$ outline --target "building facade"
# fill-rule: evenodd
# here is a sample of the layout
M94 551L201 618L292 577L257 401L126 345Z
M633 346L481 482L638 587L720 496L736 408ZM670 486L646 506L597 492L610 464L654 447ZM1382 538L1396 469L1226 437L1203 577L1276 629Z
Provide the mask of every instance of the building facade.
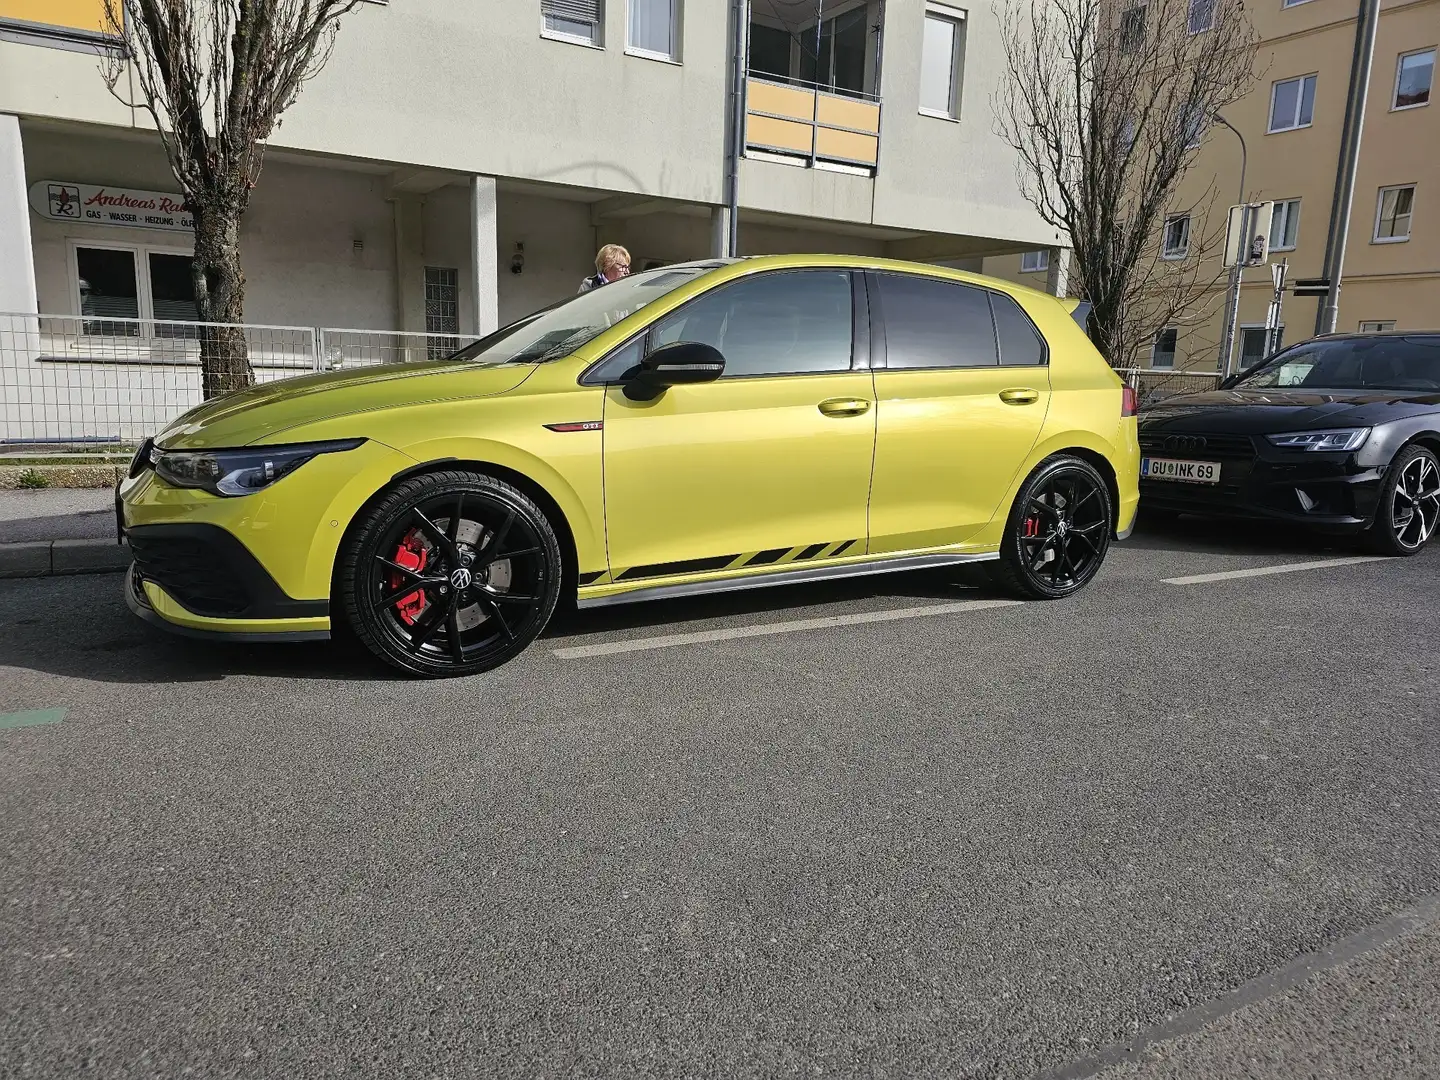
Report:
M623 243L639 268L722 252L728 229L726 186L735 8L726 0L394 0L364 4L344 19L329 63L282 119L242 230L248 323L473 335L575 292L601 243ZM743 5L750 55L738 186L740 254L820 250L976 265L986 256L1062 243L1018 195L1012 154L992 133L990 94L1003 69L993 0L754 0ZM136 319L193 320L187 217L146 111L116 99L101 80L98 54L115 47L104 33L103 0L0 0L0 312Z
M1440 110L1433 106L1436 51L1440 41L1440 0L1383 0L1378 26L1342 280L1337 331L1372 329L1434 329L1440 326ZM1248 151L1244 179L1247 201L1275 203L1269 234L1271 262L1286 261L1289 283L1323 274L1358 16L1359 0L1260 0L1248 8L1260 41L1254 92L1223 114L1242 134ZM1173 202L1169 256L1202 257L1186 247L1190 238L1219 231L1220 221L1200 222L1201 209L1216 192L1212 213L1222 214L1240 193L1242 161L1239 138L1221 125L1207 130L1199 155ZM1223 282L1202 304L1203 316L1192 325L1158 328L1154 341L1131 362L1141 368L1216 372L1219 363L1223 312ZM1234 368L1253 365L1265 355L1265 323L1273 282L1266 266L1244 271L1233 357ZM1040 250L986 259L986 272L1031 284L1044 279L1049 253ZM1321 298L1284 296L1282 344L1312 336Z

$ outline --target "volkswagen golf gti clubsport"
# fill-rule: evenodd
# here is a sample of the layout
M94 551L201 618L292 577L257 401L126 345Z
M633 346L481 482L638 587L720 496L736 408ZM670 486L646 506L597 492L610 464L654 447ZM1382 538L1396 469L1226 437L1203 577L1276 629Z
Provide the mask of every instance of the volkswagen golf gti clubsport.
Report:
M1027 599L1072 595L1096 575L1112 538L1129 533L1137 509L1139 454L1133 396L1084 336L1077 303L949 268L832 256L777 256L676 265L628 277L516 321L445 360L326 373L262 385L207 402L142 445L117 493L118 523L134 554L125 596L140 617L178 632L253 641L322 639L343 621L376 656L410 673L440 677L486 671L517 655L543 630L562 595L584 607L961 563L990 562L1004 587Z

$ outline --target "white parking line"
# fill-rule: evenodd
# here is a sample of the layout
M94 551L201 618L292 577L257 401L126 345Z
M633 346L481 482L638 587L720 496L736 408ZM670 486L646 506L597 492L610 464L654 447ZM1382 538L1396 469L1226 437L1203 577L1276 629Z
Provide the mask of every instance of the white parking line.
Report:
M1175 585L1190 585L1318 569L1323 569L1379 561L1390 561L1384 556L1356 556L1307 562L1277 565L1164 579L1164 583Z
M650 638L562 648L554 650L554 655L562 659L581 659L695 644L807 631L812 630L884 622L1013 606L1018 606L1022 601L1004 600L976 600L869 612L850 615L814 618L676 634Z

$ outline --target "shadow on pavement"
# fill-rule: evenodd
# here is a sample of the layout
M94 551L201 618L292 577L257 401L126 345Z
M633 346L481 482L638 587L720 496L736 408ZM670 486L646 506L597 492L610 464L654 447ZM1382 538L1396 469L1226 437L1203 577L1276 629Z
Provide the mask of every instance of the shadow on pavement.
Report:
M1327 535L1276 522L1214 519L1185 516L1170 518L1148 516L1143 512L1134 534L1121 545L1122 549L1237 555L1275 555L1319 558L1363 553L1358 537Z

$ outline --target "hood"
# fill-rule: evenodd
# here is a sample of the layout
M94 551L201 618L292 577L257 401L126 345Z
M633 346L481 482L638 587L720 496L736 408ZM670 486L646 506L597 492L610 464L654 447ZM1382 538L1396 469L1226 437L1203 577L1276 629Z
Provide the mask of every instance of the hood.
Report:
M156 444L164 449L242 446L259 441L280 442L286 430L327 419L431 401L489 397L515 389L535 370L533 365L486 365L442 360L412 364L381 365L357 370L329 372L269 382L211 400L176 419L156 437Z
M1143 429L1163 428L1169 431L1220 432L1242 434L1255 434L1349 426L1369 426L1435 410L1440 406L1440 396L1433 392L1366 390L1236 389L1173 396L1141 410L1140 425Z

